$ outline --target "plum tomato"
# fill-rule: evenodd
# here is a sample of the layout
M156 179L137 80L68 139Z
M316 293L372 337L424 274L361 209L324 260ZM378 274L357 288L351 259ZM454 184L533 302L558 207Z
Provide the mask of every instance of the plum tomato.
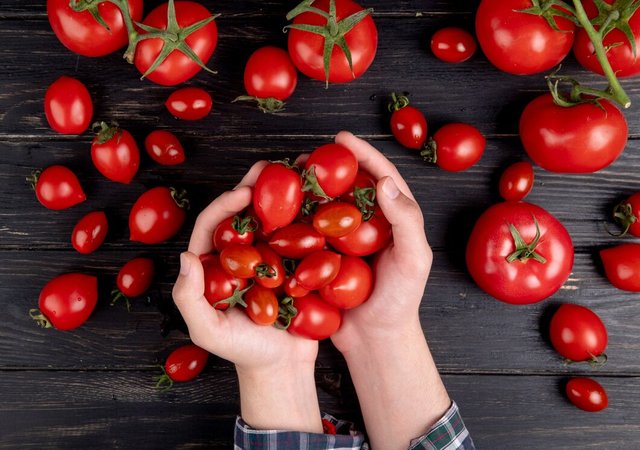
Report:
M310 224L298 223L293 223L285 227L278 229L271 237L269 241L270 247L277 253L284 258L301 259L310 254L323 249L327 239L321 234Z
M357 229L346 235L338 238L328 238L327 241L333 248L345 255L358 256L368 256L386 247L391 241L392 237L391 230L391 226L385 217L380 208L376 206L373 214L369 220L363 221Z
M225 270L236 278L247 279L255 277L258 266L263 262L260 254L256 248L250 245L236 244L230 244L223 249L220 254L220 263Z
M330 283L337 275L340 269L341 255L332 251L324 250L320 250L305 257L298 265L295 271L295 277L298 284L305 289L311 291L317 290Z
M149 190L141 195L131 208L129 219L130 240L150 244L156 244L169 239L179 232L186 219L186 208L188 208L188 201L185 197L185 191L179 192L175 188L157 187Z
M59 133L66 134L81 134L89 127L93 114L93 103L90 95L85 85L77 79L66 76L62 76L52 83L46 91L44 102L46 119L53 130Z
M373 273L369 265L362 258L351 256L342 256L340 264L340 269L336 277L328 284L319 289L319 293L324 301L341 309L351 309L356 307L365 302L369 297L373 288Z
M254 284L244 295L244 300L246 304L246 312L253 322L257 324L266 326L274 324L278 318L279 310L278 300L276 295L272 289L264 287L258 284Z
M241 297L241 293L247 286L249 280L237 278L230 274L222 267L219 255L208 254L201 256L204 271L205 299L216 309L221 310L225 310L233 306L237 303L243 304Z
M293 222L300 210L304 196L302 190L302 179L297 171L281 163L272 163L263 169L257 178L253 193L253 208L262 226L263 233L268 234Z
M127 184L131 182L138 170L140 163L140 154L139 149L132 135L126 130L118 128L117 124L109 125L104 122L100 122L93 125L94 130L97 133L91 144L91 157L94 164L98 171L111 181Z
M132 298L142 296L151 286L155 272L155 265L152 259L144 257L137 257L125 263L118 273L116 283L118 292L127 297Z
M304 175L305 181L303 188L305 192L309 191L318 196L332 198L345 194L355 181L358 169L358 162L354 154L347 148L339 144L326 144L315 149L309 156L306 162Z
M308 295L294 299L293 305L296 309L297 313L293 318L287 330L293 335L309 339L318 340L322 340L331 336L340 328L342 320L342 316L339 309L325 302L315 293L310 293Z
M84 216L78 221L73 230L71 239L72 245L80 254L90 254L99 248L105 240L108 230L108 222L106 214L102 211L93 211Z
M422 149L426 141L428 128L426 119L423 113L418 109L409 104L408 96L391 93L391 102L388 104L388 108L391 113L390 125L392 133L395 138L400 144L409 149L418 150Z
M173 350L167 358L163 367L163 375L155 378L156 383L156 388L170 389L174 382L184 382L193 380L202 372L208 360L209 354L207 351L193 344L187 344Z
M170 94L165 103L166 109L175 117L184 120L193 121L202 119L208 115L211 111L213 102L210 94L202 88L192 87L185 87L177 90Z
M287 277L284 284L284 290L286 294L291 297L296 298L303 297L310 293L310 291L306 289L299 285L294 275Z
M602 362L607 360L604 354L608 341L607 331L600 317L590 309L583 306L572 304L562 304L551 319L549 330L552 345L559 354L568 360L577 362L584 361Z
M534 180L534 172L532 164L525 161L512 164L504 171L499 182L499 193L504 200L511 201L521 201L529 194L533 186Z
M362 213L357 207L350 203L335 201L319 205L313 217L313 225L316 230L327 237L341 237L350 233L359 227L362 221Z
M599 251L605 270L606 276L613 286L619 289L632 292L640 292L640 244L624 244Z
M251 216L241 217L237 215L223 220L215 229L212 238L212 242L215 249L219 252L231 244L240 244L251 245L254 239L254 235L256 228L255 220Z
M430 45L434 56L443 62L452 63L460 63L466 61L471 58L477 49L477 45L475 39L472 34L465 30L457 27L448 27L438 30L432 37Z
M279 287L284 283L286 274L282 259L269 245L263 242L259 242L254 245L260 254L262 262L257 268L257 273L255 279L256 283L264 287L274 289Z
M48 209L57 210L66 209L83 202L86 200L86 196L77 177L71 170L64 166L55 165L47 168L42 171L35 171L27 180L32 184L39 202Z
M178 138L171 132L163 130L154 130L145 138L145 148L150 157L156 162L162 165L171 166L180 164L185 161L185 152L183 147Z
M450 123L440 128L429 141L426 148L420 153L426 161L437 164L442 169L454 172L462 171L466 170L478 162L482 156L484 152L486 144L486 139L478 129L471 125L460 123Z
M565 390L567 397L571 403L580 409L589 412L598 412L608 407L608 396L602 385L593 379L585 377L574 377L569 380L566 385Z

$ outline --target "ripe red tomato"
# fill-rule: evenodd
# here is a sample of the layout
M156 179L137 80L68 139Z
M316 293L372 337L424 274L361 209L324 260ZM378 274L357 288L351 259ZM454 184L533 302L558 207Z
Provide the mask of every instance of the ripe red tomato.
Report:
M203 370L208 360L209 354L207 351L193 344L188 344L177 348L171 352L166 361L164 367L164 376L158 378L156 387L160 387L164 384L168 384L169 389L174 382L184 382L192 380L198 376Z
M562 224L553 216L541 207L524 202L503 202L493 206L483 213L476 223L470 237L466 252L467 267L472 277L479 287L498 300L513 304L529 304L543 300L555 293L567 279L572 270L574 254L571 238Z
M533 2L529 0L482 0L476 15L476 34L483 52L492 64L502 71L517 75L530 75L548 70L559 64L567 55L573 45L575 25L568 20L558 16L554 17L558 30L554 30L545 18L538 15L521 12L533 6ZM555 9L562 11L558 6L551 6Z
M394 93L391 94L392 100L387 107L392 113L390 123L392 133L397 141L406 148L417 150L422 149L426 141L428 128L427 122L423 113L415 107L409 105L409 101L407 97L402 95L398 96Z
M113 181L126 184L130 183L136 174L138 170L140 162L140 155L138 147L132 135L126 130L118 128L117 125L108 126L105 122L101 122L93 126L98 132L91 145L91 157L94 164L98 171L107 178Z
M178 49L174 49L161 64L145 77L159 85L172 86L183 83L197 74L202 68L197 62ZM203 26L184 37L184 43L192 50L202 63L206 65L213 53L217 44L218 34L216 22L212 20ZM166 43L160 38L148 38L140 41L136 46L134 62L140 73L145 74L153 65ZM201 4L189 1L176 1L175 6L175 13L178 26L183 30L188 27L204 20L212 17L211 13ZM153 10L142 22L145 26L163 30L167 30L169 3L164 3ZM184 36L184 31L179 32L176 28L173 33ZM170 40L171 45L176 43Z
M295 298L303 297L309 294L311 292L299 285L295 277L296 276L291 276L286 279L284 284L284 288L286 295Z
M249 216L242 218L239 216L232 216L222 221L215 229L212 237L212 241L215 248L218 252L232 244L237 244L252 245L256 228L253 217Z
M569 108L556 105L551 94L546 94L533 100L525 109L520 119L520 135L524 148L536 164L549 171L564 173L591 173L602 169L613 163L624 150L628 135L628 127L624 115L610 102L602 99L598 101L599 105L592 103L584 103Z
M622 236L628 233L633 236L640 237L640 192L631 195L625 202L623 202L614 209L614 218L624 230L619 235Z
M533 186L534 180L534 174L533 167L530 162L523 161L511 165L504 171L500 179L499 186L499 191L502 198L508 201L519 201L524 199L530 192Z
M449 63L460 63L466 61L471 58L477 49L477 45L475 39L471 33L463 29L455 27L448 27L438 30L432 37L430 46L433 53L439 60Z
M309 339L318 340L322 340L327 338L334 334L340 327L342 320L342 316L339 309L325 302L316 293L311 293L305 296L295 299L294 303L297 313L293 318L290 325L287 330L294 335Z
M378 36L376 27L370 13L365 15L359 22L345 33L339 30L337 35L331 36L330 29L341 23L345 19L357 14L365 14L362 7L350 0L335 0L335 18L329 19L317 13L311 12L304 12L296 16L289 31L288 42L288 51L295 66L303 73L313 79L334 83L341 83L350 82L359 77L367 70L373 61L377 50ZM326 36L294 28L299 25L304 26L311 25L326 28ZM312 7L329 13L330 0L318 0L313 3ZM350 52L352 63L351 68L343 50L338 46L340 34L344 36L344 41ZM330 35L334 43L329 48L325 48L326 40ZM327 67L325 61L325 50L331 52ZM329 22L333 22L332 26L328 26Z
M48 209L57 210L62 210L83 202L86 200L86 196L76 175L69 169L63 166L55 165L47 168L41 172L37 171L28 180L33 184L36 195L39 202Z
M149 258L139 257L128 261L119 271L117 277L117 288L124 296L132 298L142 296L151 286L155 272L154 261Z
M77 79L65 76L62 76L52 83L47 90L44 98L45 114L48 122L52 129L59 133L66 134L81 134L89 127L93 114L93 105L91 97L85 85Z
M275 230L290 224L295 218L300 210L304 195L302 191L302 181L300 176L295 170L280 163L272 163L263 169L256 181L253 194L253 207L262 227L264 233L269 234Z
M331 282L320 289L319 293L324 301L337 307L343 309L349 309L354 308L365 302L369 297L373 288L373 273L369 265L361 258L350 256L342 256L340 265L340 269L336 277Z
M219 256L209 254L201 257L204 271L205 289L205 297L210 304L219 310L224 310L234 306L237 302L242 304L241 297L241 291L247 287L248 281L245 279L239 279L231 275L222 267Z
M243 279L247 279L255 277L257 267L263 262L260 254L255 247L250 245L236 244L230 244L223 249L220 254L220 261L223 268L232 275L237 278Z
M599 251L604 266L607 277L612 284L619 289L632 292L640 292L640 244L625 244Z
M346 255L357 256L368 256L386 247L391 241L391 226L383 214L379 207L376 206L374 213L368 221L363 221L359 227L354 231L344 236L337 238L328 238L328 243L336 250Z
M71 51L84 56L95 57L107 55L121 48L128 43L128 34L123 19L122 14L116 5L108 1L104 1L95 5L95 10L104 21L107 27L101 24L94 18L89 10L77 12L72 9L68 0L47 0L47 13L50 24L54 32L62 44ZM128 0L127 5L133 21L140 21L143 10L143 0Z
M341 255L331 251L322 250L313 253L305 257L298 265L295 271L295 277L298 284L305 289L312 291L317 290L330 283L337 275L340 269L340 265Z
M49 281L43 288L39 297L39 307L41 314L37 314L38 310L30 309L30 316L45 328L52 327L64 331L74 329L85 323L95 308L98 299L97 278L93 276L77 273L67 273L59 276Z
M362 220L366 221L369 220L375 211L376 186L377 182L373 176L366 171L359 169L353 184L346 193L341 196L340 199L353 204L358 207L362 215Z
M591 310L583 306L572 304L563 304L552 317L550 325L550 338L553 346L558 353L565 358L572 361L600 361L599 357L603 355L608 343L607 331L601 319Z
M162 130L154 130L145 138L145 148L150 157L159 164L169 166L181 164L185 161L185 154L183 146L175 135L170 132Z
M255 324L268 326L275 323L278 317L279 311L278 300L273 290L262 286L258 284L254 284L246 293L244 299L246 303L246 310L247 314Z
M80 219L75 226L72 233L71 242L74 248L81 254L90 254L99 248L105 240L108 230L108 223L106 214L102 211L95 211L89 213Z
M315 230L313 226L309 224L299 223L293 223L285 227L278 229L271 237L268 243L273 250L281 256L286 258L299 259L324 248L326 240L324 236Z
M209 93L203 89L194 87L189 87L175 90L168 98L165 104L168 110L174 117L186 120L199 120L207 116L210 112L212 108L212 99Z
M268 244L261 242L255 244L255 246L259 253L263 262L257 269L257 275L255 279L256 283L264 287L274 289L280 286L284 283L286 272L281 258Z
M305 165L305 183L303 189L321 197L337 197L347 192L355 181L358 169L358 163L356 158L350 150L343 146L338 144L326 144L315 149L310 155Z
M313 218L313 225L316 230L325 236L330 237L341 237L350 233L359 227L362 221L362 214L357 207L349 203L335 201L318 206Z
M589 412L598 412L608 407L608 396L605 390L600 383L590 378L584 377L576 377L569 380L565 389L566 394L571 403L580 409Z
M484 152L486 144L486 140L479 130L471 125L460 123L452 123L443 126L436 132L428 144L427 148L420 153L429 162L435 163L441 168L448 171L456 172L466 170L478 162L482 156Z
M188 202L184 197L184 192L177 192L174 188L157 187L149 190L142 194L132 207L129 217L130 240L150 244L156 244L169 239L179 232L186 219L186 209Z

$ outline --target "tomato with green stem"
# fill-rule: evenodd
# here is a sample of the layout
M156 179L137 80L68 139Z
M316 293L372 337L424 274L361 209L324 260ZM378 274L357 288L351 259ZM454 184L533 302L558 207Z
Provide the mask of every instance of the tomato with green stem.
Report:
M619 289L631 292L640 292L640 244L625 244L601 250L600 254L604 267L606 275L612 285Z
M370 255L385 248L392 240L391 226L379 207L377 205L369 220L363 221L359 227L347 235L337 238L328 238L327 241L333 248L345 255L358 256L362 257Z
M218 310L226 310L238 304L245 305L242 296L248 284L248 280L235 277L225 270L222 266L219 255L208 254L200 257L203 266L205 291L204 295L207 301Z
M511 165L502 173L499 183L499 193L504 200L511 201L521 201L529 194L533 186L534 180L534 174L533 167L530 162L522 161Z
M45 94L44 102L45 114L47 120L52 129L61 134L81 134L89 127L93 114L93 103L89 92L84 84L78 80L74 78L66 76L62 76L52 83L48 88Z
M472 34L462 28L454 27L447 27L439 30L432 36L430 46L433 54L441 61L454 64L465 62L473 56L477 48L476 41Z
M186 219L186 210L189 206L189 202L186 196L186 191L178 191L174 188L156 187L145 192L135 202L130 211L129 220L130 240L150 244L156 244L170 239L179 232Z
M294 299L293 305L297 312L287 329L291 334L308 339L321 340L328 338L332 335L340 328L342 321L342 314L338 308L325 302L315 293L311 293L306 296Z
M426 141L428 128L426 118L422 112L409 104L408 96L391 93L391 102L387 105L391 115L390 124L392 133L397 141L406 148L417 150L422 149Z
M163 372L161 376L155 378L156 384L156 388L167 390L171 388L174 382L184 382L193 380L202 372L206 365L209 355L207 351L193 344L188 344L177 348L170 353L165 362L162 368Z
M175 117L184 120L193 121L202 119L210 113L213 101L209 93L205 89L194 87L185 87L177 90L170 94L165 103L166 109Z
M215 249L219 252L230 245L237 244L252 245L257 225L253 217L248 215L243 218L237 215L235 215L224 220L216 227L212 236L212 242Z
M223 249L220 254L220 261L223 268L232 275L237 278L245 279L249 279L256 276L258 267L263 261L261 256L257 249L251 245L235 244L231 244Z
M246 293L244 297L246 305L246 312L253 322L259 325L268 326L274 324L278 318L279 308L277 297L272 289L264 287L258 284L254 284Z
M262 232L268 234L293 222L300 210L304 196L302 189L302 181L299 173L287 163L274 162L265 167L259 175L254 188L252 202L254 210L262 226Z
M126 303L127 309L130 310L130 304L129 299L142 296L151 287L155 273L155 265L152 259L144 257L139 257L131 260L124 264L117 274L116 283L116 288L111 292L112 298L111 306L120 299L123 298Z
M262 262L258 267L256 271L256 276L255 280L257 284L267 288L274 289L279 287L285 282L286 271L281 256L276 253L267 243L259 242L254 245L260 254Z
M565 387L565 392L570 402L578 408L588 412L597 412L606 409L609 403L606 391L601 384L591 378L583 377L574 377L569 380Z
M26 178L35 191L38 201L44 206L49 209L56 210L61 210L69 208L85 201L86 195L77 177L71 170L64 166L59 165L55 165L46 168L42 171L34 171L32 175Z
M451 123L445 125L438 130L429 141L425 149L420 152L421 156L428 162L437 164L441 169L454 172L463 171L468 169L479 161L483 154L486 146L486 139L478 129L474 126L462 123Z
M302 190L323 198L333 198L345 194L355 181L358 169L358 162L354 154L347 148L339 144L325 144L315 149L309 156L305 164L305 170L303 176L305 181Z
M171 132L163 130L154 130L145 138L145 148L149 156L156 162L162 165L171 166L180 164L185 161L185 151L179 139Z
M604 364L606 357L604 353L608 343L608 336L606 328L599 316L591 310L583 306L572 304L563 304L554 314L550 323L549 330L551 342L555 350L562 356L568 360L576 362L588 361L597 364Z
M615 207L613 214L614 220L622 227L622 231L618 236L623 236L628 233L636 237L640 237L640 192L639 192L632 195L626 200Z
M108 222L106 214L102 211L93 211L82 217L75 226L72 232L71 242L75 250L82 254L89 254L95 251L101 246L105 239L108 232Z
M126 130L119 128L116 123L109 125L104 122L97 122L92 126L96 135L91 144L91 157L94 165L100 173L110 180L116 182L125 184L129 184L135 176L138 170L140 163L140 156L139 149L132 135Z

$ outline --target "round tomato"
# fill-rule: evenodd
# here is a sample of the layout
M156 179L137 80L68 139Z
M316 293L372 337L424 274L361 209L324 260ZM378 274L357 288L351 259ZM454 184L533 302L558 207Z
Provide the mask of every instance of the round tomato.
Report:
M137 68L143 76L160 85L173 86L184 82L190 79L202 70L202 66L180 49L180 45L187 45L201 62L206 65L213 53L217 44L218 36L218 31L212 15L205 7L198 3L189 1L178 1L174 3L170 1L155 8L142 22L143 26L168 31L168 35L163 38L153 38L143 39L138 42L135 49L134 62ZM175 4L175 14L177 22L177 27L167 30L168 18L168 8ZM174 48L156 68L150 71L167 45ZM183 30L197 23L201 23L200 27L188 34Z
M483 213L476 223L470 237L466 252L467 267L472 277L479 287L498 300L513 304L529 304L543 300L558 291L570 274L573 266L574 252L571 238L562 224L553 216L541 207L524 202L503 202L493 206Z
M154 130L145 138L145 148L150 157L159 164L169 166L181 164L185 161L185 154L183 146L175 135L170 132L162 130Z
M279 229L271 236L268 242L271 248L282 257L296 259L301 259L310 254L323 249L325 245L326 241L325 237L317 231L312 225L303 223L294 223Z
M449 63L460 63L466 61L471 58L477 49L477 45L474 37L467 31L463 29L455 27L448 27L438 30L432 37L430 46L433 53L439 60Z
M132 135L126 130L118 128L117 125L110 126L103 121L93 127L99 130L91 145L91 157L94 164L98 171L107 178L113 181L127 184L131 182L138 170L140 162L140 156L138 147Z
M212 108L212 99L209 93L203 89L194 87L189 87L175 90L168 98L165 104L168 110L174 117L186 120L199 120L207 116L210 112Z
M259 253L263 262L257 269L257 275L255 279L256 283L264 287L274 289L282 285L284 282L286 274L282 259L268 244L259 241L255 246Z
M392 133L397 141L402 145L410 149L418 150L422 149L426 141L428 128L426 119L423 113L415 107L409 105L409 101L406 96L393 93L391 94L392 100L387 107L392 113L390 123Z
M72 9L69 0L47 0L47 13L50 24L55 34L63 45L73 52L84 56L95 57L107 55L125 46L128 42L128 33L120 10L113 2L105 1L98 3L94 3L86 10L77 12ZM127 0L129 13L133 21L140 21L143 10L143 0ZM104 22L104 26L93 16L91 11L95 11Z
M52 129L63 134L81 134L89 127L93 114L93 105L91 97L85 85L77 79L65 76L62 76L52 83L46 91L44 103L45 109L45 114L48 122Z
M355 181L358 169L358 163L356 157L350 150L343 146L338 144L326 144L315 149L309 156L305 165L305 184L302 189L324 198L328 197L332 198L345 194Z
M89 213L78 221L73 230L71 240L73 246L80 254L90 254L99 248L105 240L108 230L108 223L106 214L102 211L95 211Z
M437 131L429 142L427 146L421 153L425 160L429 162L435 163L441 168L448 171L456 172L466 170L478 162L482 156L484 152L486 144L486 140L479 130L471 125L460 123L452 123L444 126Z
M253 322L259 325L273 325L277 320L279 311L278 300L273 290L262 286L258 284L254 284L246 293L244 297L247 315L251 318Z
M549 171L564 173L591 173L602 169L613 163L624 150L628 136L628 127L624 115L613 104L606 100L598 100L599 104L585 103L570 107L564 107L556 105L551 94L546 94L533 100L525 109L520 119L520 137L527 153L536 164Z
M624 244L611 248L605 249L600 251L600 255L604 266L607 277L612 284L619 289L632 292L640 292L640 244Z
M377 181L373 176L366 171L362 170L358 170L355 181L345 194L343 194L340 198L345 201L356 205L359 209L362 215L362 220L366 221L369 220L374 213L376 204L375 202Z
M174 382L184 382L192 380L198 376L203 370L208 360L209 354L207 351L193 344L188 344L177 348L171 352L166 361L163 368L164 375L156 378L157 383L155 387L160 388L167 384L166 389L170 389Z
M302 190L302 181L300 176L295 170L280 163L271 163L261 171L256 181L253 194L253 207L262 227L264 233L269 234L275 230L290 224L299 213L304 197Z
M30 310L30 316L45 328L52 327L63 331L74 329L85 323L95 308L98 299L97 278L93 276L77 273L67 273L59 276L49 281L43 288L39 297L39 305L40 315L36 309Z
M548 70L559 64L567 56L573 44L575 27L571 21L557 15L552 18L558 27L556 31L543 16L522 12L534 6L532 0L482 0L476 14L476 35L483 51L489 61L500 70L517 75L530 75ZM562 11L558 6L552 6L550 13Z
M590 361L599 362L607 346L608 340L607 331L601 319L591 310L583 306L571 304L563 304L554 314L550 323L550 338L553 346L558 353L565 358L572 361Z
M284 286L284 290L287 295L293 298L303 297L310 293L310 291L306 289L299 285L295 277L296 276L289 276L285 281Z
M625 201L619 204L614 210L614 218L624 230L619 235L622 236L628 233L636 237L640 237L640 192L639 192L632 195Z
M368 256L386 247L391 241L392 237L391 230L391 226L383 214L379 207L375 207L375 211L370 219L362 222L360 226L352 232L344 236L337 238L328 238L328 243L338 251L346 255L357 256Z
M218 310L225 310L233 306L237 303L243 304L242 297L242 291L247 287L248 281L245 279L238 279L227 272L222 266L218 255L206 255L201 257L204 271L205 297L208 302Z
M350 82L359 77L369 68L376 54L378 39L377 29L369 11L365 10L358 4L350 0L316 0L307 11L296 14L293 24L289 26L288 51L295 66L304 74L314 79L334 83ZM330 13L330 2L335 2L335 16L328 17L309 10L312 8ZM303 28L309 26L322 27L322 35L295 27ZM348 48L351 58L351 66L344 51L339 44L342 40ZM358 17L358 22L353 26L348 26L346 21ZM331 45L326 45L328 37ZM291 18L293 11L286 17Z
M533 186L534 180L534 175L533 166L528 162L518 162L508 167L503 173L499 182L499 191L502 198L508 201L519 201L524 199L530 192Z
M318 340L322 340L327 338L334 334L340 327L342 320L341 313L339 309L325 302L316 293L311 293L303 297L296 298L293 305L296 309L297 313L293 318L287 330L294 335L309 339Z
M295 277L298 284L305 289L312 291L317 290L330 283L339 274L341 255L331 251L321 250L305 257L298 265L295 271Z
M28 180L33 185L38 201L44 206L49 209L56 210L60 210L68 208L83 202L86 200L86 196L76 175L69 169L63 166L55 165L47 168L41 172L37 170Z
M155 272L154 261L149 258L139 257L128 261L119 271L117 277L117 288L124 296L132 298L142 296L151 286Z
M571 403L580 409L589 412L598 412L608 407L608 396L601 384L590 378L584 377L576 377L569 380L565 389L566 394Z
M255 247L250 245L236 244L231 244L223 249L220 254L220 261L223 268L236 278L247 279L255 277L257 267L263 262L260 254Z
M169 239L178 233L185 221L188 202L184 197L185 192L179 192L172 188L157 187L144 192L133 205L129 217L130 240L150 244L156 244Z
M362 213L357 207L349 203L336 201L333 201L319 206L318 207L313 217L313 225L316 230L325 236L330 237L342 237L352 232L360 226L362 219Z
M238 244L251 245L254 239L254 235L256 228L254 219L250 215L243 218L237 215L224 220L215 228L212 238L213 245L218 252L232 244Z
M349 309L354 308L365 302L369 297L373 288L373 273L369 265L361 258L350 256L342 256L340 264L340 269L336 277L331 282L320 289L319 293L324 301L337 307L343 309Z

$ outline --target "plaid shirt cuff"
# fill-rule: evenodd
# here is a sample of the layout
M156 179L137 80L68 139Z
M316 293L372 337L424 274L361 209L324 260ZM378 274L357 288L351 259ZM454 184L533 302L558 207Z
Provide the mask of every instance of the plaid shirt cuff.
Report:
M442 418L424 435L412 441L409 450L475 450L475 446L463 421L456 403L452 401L452 405Z

